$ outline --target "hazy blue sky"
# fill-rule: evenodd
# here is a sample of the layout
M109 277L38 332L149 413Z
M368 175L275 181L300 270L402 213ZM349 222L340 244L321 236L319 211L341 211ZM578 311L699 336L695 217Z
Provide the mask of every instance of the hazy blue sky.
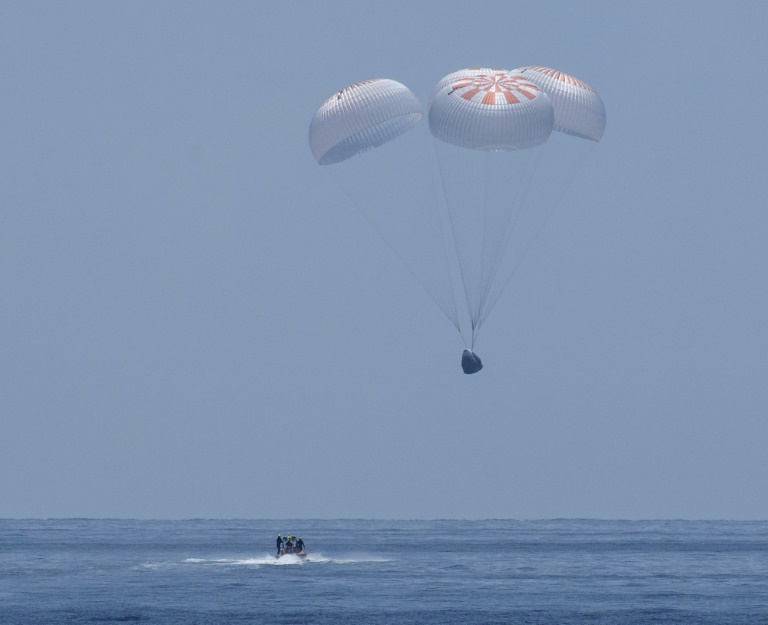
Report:
M5 2L0 3L0 517L455 517L768 518L768 211L766 207L768 4L761 2L153 2ZM477 347L487 367L475 377L461 374L459 335L311 156L306 134L313 111L336 90L367 78L389 77L409 85L425 104L435 82L449 72L469 66L517 67L530 64L551 66L590 82L602 95L609 117L606 131L579 183L553 217L488 320Z

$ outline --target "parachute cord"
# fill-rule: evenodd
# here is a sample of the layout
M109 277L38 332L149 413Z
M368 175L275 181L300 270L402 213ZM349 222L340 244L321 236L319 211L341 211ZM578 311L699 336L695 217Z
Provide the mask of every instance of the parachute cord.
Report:
M450 309L442 304L427 286L426 284L409 265L391 242L386 238L372 218L362 210L357 208L355 199L349 191L342 185L337 185L342 191L349 201L369 224L378 236L413 277L456 329L461 333L460 323L452 289L450 295Z
M535 158L522 163L519 167L518 178L524 182L523 190L517 195L517 208L511 212L513 216L504 227L503 237L492 266L491 275L482 295L482 309L479 315L478 327L484 323L501 294L505 289L511 279L505 281L502 287L494 298L490 301L492 287L502 266L504 257L509 251L509 245L522 214L527 204L527 197L531 190L532 180L540 165L544 153L544 149L537 149L534 154ZM525 256L526 251L518 262L519 264ZM517 267L513 267L512 274L516 272Z
M437 146L437 140L433 138L432 145L442 187L443 197L445 200L445 208L448 215L448 220L454 247L454 252L458 261L460 277L464 292L468 312L471 319L473 318L470 297L470 287L468 283L465 269L460 250L458 239L457 228L455 222L455 217L449 203L449 196L448 189L445 178L444 169L441 165L440 157Z
M579 159L577 166L561 189L555 201L552 206L548 207L544 220L537 226L532 236L528 238L523 248L523 252L517 264L513 269L511 273L505 280L501 288L496 294L490 304L485 310L480 323L482 324L488 316L509 284L532 247L545 228L556 211L561 205L586 165L591 159L594 152L594 145L585 158Z
M481 225L480 268L479 278L480 282L481 294L476 303L477 307L473 315L473 348L475 337L475 323L480 319L483 306L484 296L484 292L486 289L486 257L488 252L492 247L489 241L489 235L488 230L489 226L490 198L491 191L490 186L492 183L489 162L490 154L486 152L484 155L484 177L482 211L480 213Z
M465 348L469 348L469 346L465 337L463 333L459 331L459 335L463 344Z

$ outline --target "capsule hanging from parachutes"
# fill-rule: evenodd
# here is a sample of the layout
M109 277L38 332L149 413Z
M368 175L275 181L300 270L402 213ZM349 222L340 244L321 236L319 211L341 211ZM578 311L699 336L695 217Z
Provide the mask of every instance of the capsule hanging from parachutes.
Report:
M463 350L461 363L462 369L465 374L473 374L479 372L483 367L482 361L477 354L476 354L468 348Z
M431 172L419 143L421 136L430 137L420 122L425 114L416 96L404 85L390 79L365 80L336 92L317 109L309 127L309 144L317 163L336 171L343 190L358 204L374 227L465 339L461 363L464 374L474 374L484 366L473 350L480 329L532 243L562 197L564 175L560 157L575 153L574 164L584 162L571 142L587 144L600 141L605 127L605 109L597 91L582 81L547 67L529 66L514 70L491 68L468 68L446 75L433 90L427 117L443 188L439 199L430 187ZM467 315L457 312L455 294L466 300ZM439 206L444 199L445 215L425 209ZM549 134L558 135L554 144Z

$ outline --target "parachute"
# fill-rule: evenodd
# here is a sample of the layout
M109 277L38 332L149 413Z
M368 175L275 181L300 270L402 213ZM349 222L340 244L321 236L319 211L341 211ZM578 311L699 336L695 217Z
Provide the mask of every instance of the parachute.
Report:
M597 142L601 140L605 129L606 117L604 105L600 96L591 86L580 80L556 70L545 67L525 67L516 70L521 76L533 83L548 94L554 110L554 129L567 134Z
M554 110L545 93L532 83L504 70L488 70L477 69L459 71L448 75L439 82L433 94L429 111L430 130L435 137L443 141L460 147L488 151L508 151L525 149L544 143L552 132L554 121Z
M376 79L362 82L347 87L328 99L314 114L310 127L310 148L319 165L327 165L344 161L362 152L381 146L408 131L422 119L423 113L419 101L409 89L400 83L387 79Z
M578 149L551 136L566 137L580 144L599 142L605 129L605 109L598 93L584 82L550 68L531 66L518 69L469 68L448 74L436 84L429 103L428 124L420 124L425 115L417 97L404 85L391 79L374 79L355 84L334 93L316 112L309 127L309 145L317 162L340 174L336 180L461 334L466 348L462 355L462 370L469 375L482 369L482 360L473 352L479 331L535 239L584 160ZM458 313L457 299L466 301L466 313Z
M553 129L554 111L547 95L534 84L507 70L474 68L451 73L439 81L432 95L429 111L429 124L440 169L442 185L470 323L469 347L474 348L478 332L498 296L498 278L510 237L523 206L538 152L534 149L547 141Z

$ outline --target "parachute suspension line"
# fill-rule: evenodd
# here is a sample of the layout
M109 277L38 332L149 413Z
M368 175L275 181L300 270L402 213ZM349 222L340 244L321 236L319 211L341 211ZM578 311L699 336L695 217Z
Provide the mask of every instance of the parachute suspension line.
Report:
M381 230L375 222L364 210L357 210L370 225L380 238L395 256L422 287L432 300L456 329L461 333L460 324L452 293L450 299L452 306L448 308L438 300L425 283L414 271L395 247L384 235ZM342 191L349 201L350 205L356 206L355 198L341 185L337 185Z
M469 348L469 344L468 344L466 339L463 333L460 330L459 334L461 341L465 348Z
M439 238L442 244L441 249L444 264L449 281L450 295L450 303L453 316L451 320L454 326L458 331L465 345L466 343L461 328L453 285L451 266L446 242L443 230L443 225L444 219L443 212L440 208L440 199L438 198L434 205L435 211L437 214L437 223ZM434 167L432 180L434 185ZM433 147L434 150L434 142L431 142ZM454 231L452 225L450 230Z
M479 317L479 325L483 324L486 319L511 280L511 275L491 299L491 289L503 264L502 260L505 253L509 251L509 244L521 216L527 204L527 199L531 189L533 178L538 170L542 159L543 149L535 149L534 158L527 159L523 164L518 163L518 167L521 171L517 171L516 179L522 181L523 187L520 193L516 195L514 199L516 206L510 211L511 217L504 226L503 241L499 247L497 257L494 261L491 275L486 290L483 295L483 309ZM512 268L512 276L516 273L517 268L527 254L532 243L529 239L526 243L523 253L518 260L516 265ZM515 151L514 156L521 156L521 151ZM538 235L538 231L533 236L534 241Z
M454 252L458 260L460 276L464 292L466 304L471 318L471 308L469 292L469 286L464 265L461 260L460 248L458 240L457 227L455 221L455 217L449 203L449 193L445 178L444 169L440 163L440 157L435 140L432 144L436 162L438 163L438 168L440 180L445 201L445 208L448 215L448 220L454 247ZM458 319L456 324L458 329Z
M483 189L484 193L482 213L483 221L481 255L481 276L477 310L473 321L476 327L475 335L478 333L483 322L483 314L486 302L493 283L495 273L499 263L499 256L503 250L503 246L490 240L495 230L502 224L492 219L490 213L493 207L499 212L499 204L498 189L493 187L495 181L498 185L499 180L494 180L494 172L492 166L493 160L504 155L486 151L485 156ZM507 206L501 206L501 223L504 221L504 210Z
M505 280L502 286L496 294L484 314L483 321L485 320L495 306L501 296L517 272L521 263L518 263L512 270L512 271ZM546 225L548 223L553 211L550 211L540 226L538 226L534 234L524 245L523 252L521 256L521 261L528 253L536 240Z
M489 164L490 153L485 151L482 155L482 193L480 210L478 212L480 238L479 243L479 254L478 289L475 295L475 305L472 314L472 348L473 350L480 324L479 321L481 313L487 278L486 274L487 256L491 247L488 232L490 217L490 202L492 194L490 189L491 179Z
M544 207L544 217L537 225L532 235L527 238L519 261L514 267L510 275L508 275L503 284L501 289L497 292L481 321L485 320L516 273L524 259L545 228L556 211L563 202L565 197L573 186L586 165L590 161L595 148L592 146L586 158L579 159L576 168L565 177L566 182L560 188L557 196L554 202L549 206ZM541 161L541 155L544 151L542 150L538 159L532 176L537 172Z
M550 209L545 216L542 222L537 225L532 235L528 236L523 245L522 251L517 262L512 268L511 273L507 276L484 312L482 320L484 322L516 274L518 269L548 222L554 210ZM522 201L524 202L530 190L530 183L529 181ZM510 229L507 235L507 241L511 238L514 227ZM539 158L536 162L534 169L534 173L538 170Z
M477 334L489 315L500 293L493 297L493 288L506 255L509 251L509 244L526 203L526 199L531 187L530 173L531 167L531 156L521 150L502 153L487 153L486 179L484 186L486 196L482 213L487 222L483 229L483 253L482 257L483 269L477 314L474 319ZM494 182L498 185L509 178L522 182L520 190L513 194L500 194L498 188L494 189ZM535 158L533 170L539 162L539 158ZM492 216L490 212L494 207L496 211ZM540 151L536 150L536 156L539 157ZM506 164L510 160L511 167Z
M493 201L492 178L489 161L491 156L490 152L484 152L483 175L484 179L483 190L483 199L482 208L480 215L482 220L481 227L482 236L480 250L480 273L479 271L480 282L479 286L480 290L478 294L475 311L472 318L473 326L473 346L480 324L479 320L482 312L484 298L488 287L486 273L487 255L492 252L492 246L489 240L490 214L491 208Z

